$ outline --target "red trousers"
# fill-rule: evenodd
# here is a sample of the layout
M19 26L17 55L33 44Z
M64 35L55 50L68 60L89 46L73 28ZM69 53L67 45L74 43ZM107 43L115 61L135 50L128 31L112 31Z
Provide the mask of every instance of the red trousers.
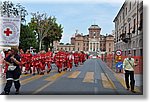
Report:
M56 67L57 65L58 69L62 69L63 62L56 62Z
M72 62L68 62L67 67L68 65L68 68L72 69L73 63Z

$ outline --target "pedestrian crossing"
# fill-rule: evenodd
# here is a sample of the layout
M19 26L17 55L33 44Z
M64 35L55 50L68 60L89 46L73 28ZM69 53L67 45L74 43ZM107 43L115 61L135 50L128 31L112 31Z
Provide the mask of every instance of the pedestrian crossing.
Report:
M77 78L81 72L82 71L75 71L69 75L68 78Z
M40 92L51 85L52 84L56 82L56 81L60 79L65 75L65 78L68 79L73 80L78 79L80 75L83 72L80 70L75 70L71 72L64 71L60 73L58 73L54 70L55 71L50 72L50 74L40 75L35 75L33 76L29 74L25 75L21 75L20 81L22 86L25 85L29 84L35 81L36 81L41 78L43 81L47 81L48 82L44 85L40 87L31 94L36 94ZM95 72L89 71L91 72L85 72L84 77L82 79L81 83L85 83L86 85L86 83L95 84L95 80L99 81L102 85L104 89L111 89L116 90L117 88L111 78L107 73L99 73L99 75L100 79L95 79ZM125 83L123 83L123 79L118 79L118 78L115 73L115 77L117 78L118 82L120 82L123 87L125 88ZM6 82L6 80L0 80L0 85L4 85ZM119 81L121 80L122 82ZM80 78L81 80L81 77Z
M87 72L83 81L81 82L90 83L94 83L94 72Z

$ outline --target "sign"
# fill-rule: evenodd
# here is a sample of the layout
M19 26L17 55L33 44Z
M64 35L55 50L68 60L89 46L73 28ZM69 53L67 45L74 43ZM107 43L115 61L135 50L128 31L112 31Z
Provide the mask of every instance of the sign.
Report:
M20 23L21 19L20 18L6 17L0 17L0 45L5 46L19 46L20 31Z
M122 55L122 51L121 50L117 50L116 53L117 56L121 56Z
M116 63L116 68L121 69L123 68L123 62L120 62Z

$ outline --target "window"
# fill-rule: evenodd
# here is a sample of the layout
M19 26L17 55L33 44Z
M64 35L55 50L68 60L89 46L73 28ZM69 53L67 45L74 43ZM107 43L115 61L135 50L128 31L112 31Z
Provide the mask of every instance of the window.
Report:
M135 27L136 19L134 19L133 24L133 29L132 33L135 33Z
M109 48L109 52L111 52L111 48Z
M130 35L130 22L128 28L128 32Z
M134 52L134 56L136 56L136 50L132 51Z
M120 17L120 23L121 21L121 15Z
M78 44L79 46L79 43Z
M127 14L127 6L126 8L126 16Z
M126 26L125 28L125 35L126 33Z
M78 50L79 52L79 47Z
M143 49L140 49L140 56L143 56Z
M142 30L143 26L143 13L141 13L140 16L140 27Z
M129 12L131 9L131 0L129 6Z
M109 46L111 46L111 43L109 43Z

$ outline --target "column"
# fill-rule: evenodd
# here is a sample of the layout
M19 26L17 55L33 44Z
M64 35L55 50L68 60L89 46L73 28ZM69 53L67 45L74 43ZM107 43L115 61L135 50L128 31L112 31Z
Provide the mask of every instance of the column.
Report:
M91 42L89 42L89 50L90 52L90 48Z
M93 50L93 41L92 43L92 52Z

